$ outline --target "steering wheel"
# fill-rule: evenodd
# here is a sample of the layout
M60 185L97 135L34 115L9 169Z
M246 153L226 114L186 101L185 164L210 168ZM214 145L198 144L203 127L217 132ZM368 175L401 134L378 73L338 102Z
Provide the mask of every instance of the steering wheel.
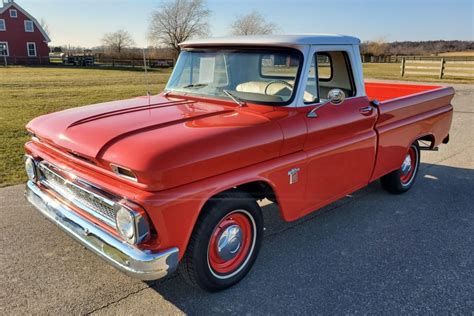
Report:
M276 83L280 83L288 87L292 90L294 89L294 85L291 84L286 81L282 80L272 80L265 86L264 93L266 95L268 95L267 92L269 86Z

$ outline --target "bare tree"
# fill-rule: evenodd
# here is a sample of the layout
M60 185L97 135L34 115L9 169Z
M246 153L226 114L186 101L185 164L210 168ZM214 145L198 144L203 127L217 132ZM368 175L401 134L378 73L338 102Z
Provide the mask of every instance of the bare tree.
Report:
M46 21L42 18L39 23L40 23L40 25L46 34L49 36L51 35L50 32L50 30L49 26Z
M390 45L387 42L385 37L381 37L371 41L367 41L361 44L361 53L364 54L368 54L376 56L381 56L389 54L390 49Z
M120 54L123 50L123 49L128 48L134 45L135 43L129 32L128 32L124 30L118 30L118 31L111 33L107 33L103 36L102 41L102 42L106 47L112 51Z
M259 35L272 34L277 30L277 26L274 23L268 22L265 19L258 11L254 11L246 15L238 16L231 26L231 33L234 35Z
M149 29L149 38L154 44L163 45L173 49L177 55L180 51L179 43L187 40L193 37L206 35L209 30L208 18L211 12L207 8L204 0L168 0L162 4L159 8L152 13Z

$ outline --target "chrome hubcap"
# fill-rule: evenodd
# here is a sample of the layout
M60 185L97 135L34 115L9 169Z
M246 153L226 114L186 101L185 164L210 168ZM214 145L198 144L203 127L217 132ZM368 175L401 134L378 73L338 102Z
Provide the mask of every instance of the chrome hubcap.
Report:
M236 225L231 225L225 229L219 238L217 245L218 255L222 260L227 261L233 258L237 255L242 243L242 232L240 226Z
M412 161L410 155L408 154L403 162L401 169L403 175L407 175L410 171L412 167Z

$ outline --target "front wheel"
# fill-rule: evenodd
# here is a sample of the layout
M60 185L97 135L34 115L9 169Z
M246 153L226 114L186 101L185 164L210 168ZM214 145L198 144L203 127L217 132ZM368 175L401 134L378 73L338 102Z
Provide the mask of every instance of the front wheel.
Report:
M410 146L410 147L400 168L382 177L381 180L382 187L390 193L399 194L403 193L409 190L413 185L418 172L420 161L420 151L417 141Z
M253 197L239 190L220 194L208 202L202 211L190 240L187 250L180 265L180 273L188 283L209 291L219 291L238 283L248 273L256 259L261 245L263 234L263 218L260 208Z

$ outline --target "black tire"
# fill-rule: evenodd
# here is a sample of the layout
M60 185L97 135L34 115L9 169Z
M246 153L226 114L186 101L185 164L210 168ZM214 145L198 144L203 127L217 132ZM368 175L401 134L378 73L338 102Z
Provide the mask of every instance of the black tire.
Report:
M206 203L196 224L185 254L179 266L179 272L186 282L194 286L197 286L207 291L212 292L223 290L237 283L244 278L255 262L261 246L263 235L263 218L261 210L253 197L249 194L235 190L233 191L225 192L218 195ZM224 230L225 224L222 222L232 220L237 216L241 219L248 220L247 225L242 225L251 228L251 234L244 234L246 230L242 229L242 235L239 235L244 241L238 243L237 249L242 245L242 249L237 250L237 257L229 260L236 260L242 257L242 262L236 261L237 267L227 273L220 273L213 270L211 260L211 241L217 239L218 233ZM251 235L250 239L244 238Z
M402 170L404 168L402 167L382 177L380 180L383 188L387 191L394 194L399 194L404 193L411 189L415 181L416 177L418 173L421 155L420 156L420 151L417 141L410 146L407 153L407 157L411 153L409 152L413 151L415 158L415 163L412 162L412 168L415 169L408 171L412 173L405 179L403 178L408 176L404 174ZM410 159L413 160L413 158Z

